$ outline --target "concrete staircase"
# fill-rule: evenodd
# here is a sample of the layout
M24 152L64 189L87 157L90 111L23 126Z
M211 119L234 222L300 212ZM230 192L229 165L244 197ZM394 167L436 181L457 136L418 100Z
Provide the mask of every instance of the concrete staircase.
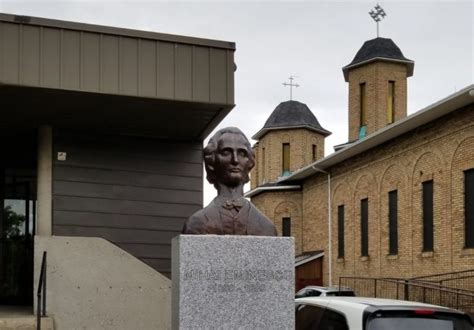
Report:
M36 330L37 326L36 321L36 317L32 313L32 307L12 306L0 306L0 330ZM41 330L52 330L54 329L52 317L42 317L41 324Z

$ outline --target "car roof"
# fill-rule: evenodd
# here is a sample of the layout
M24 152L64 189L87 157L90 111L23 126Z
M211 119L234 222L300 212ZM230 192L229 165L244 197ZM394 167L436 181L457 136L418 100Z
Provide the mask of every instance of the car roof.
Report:
M428 304L417 302L400 300L379 298L363 297L329 297L312 297L298 298L295 302L302 303L313 304L331 306L344 308L345 307L350 306L357 309L364 310L369 306L376 307L413 307L432 308L450 310L452 310L446 307Z
M394 310L433 309L431 310L463 314L461 312L445 307L421 303L409 301L403 301L399 300L378 298L358 297L348 297L319 296L294 299L296 304L301 304L317 306L336 311L343 314L352 328L350 329L361 330L363 317L365 311L374 312L381 309Z
M331 291L352 291L352 289L345 287L332 287L314 286L307 286L300 290L300 291L304 289L313 289L322 291L326 292Z

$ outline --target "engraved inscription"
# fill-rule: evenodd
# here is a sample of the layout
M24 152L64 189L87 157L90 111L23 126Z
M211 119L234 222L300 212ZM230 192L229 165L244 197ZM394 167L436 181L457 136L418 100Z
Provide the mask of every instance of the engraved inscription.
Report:
M185 281L203 282L207 283L206 287L209 292L216 293L260 293L265 292L271 288L271 285L268 285L269 282L292 281L294 276L293 270L279 270L257 269L190 269L185 272L183 277Z

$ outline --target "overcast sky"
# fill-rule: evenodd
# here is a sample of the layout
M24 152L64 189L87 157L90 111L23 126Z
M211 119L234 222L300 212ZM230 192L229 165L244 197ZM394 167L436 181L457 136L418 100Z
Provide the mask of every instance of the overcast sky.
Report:
M377 3L373 1L352 1L348 2L308 1L152 1L46 1L0 0L0 12L58 19L230 41L236 43L235 61L237 68L235 75L235 94L236 106L218 127L235 126L240 127L249 138L261 128L275 107L281 102L289 99L289 89L282 85L290 75L294 75L300 87L294 90L293 99L307 104L316 116L323 127L334 133L326 139L326 156L333 151L332 146L347 142L347 119L348 87L343 78L342 67L350 63L357 52L365 41L376 37L376 25L367 12ZM408 114L413 113L473 83L474 27L474 7L472 1L442 1L394 2L378 1L388 15L380 24L380 36L393 39L406 57L415 61L414 75L408 80ZM206 184L204 198L205 205L214 197L214 189Z

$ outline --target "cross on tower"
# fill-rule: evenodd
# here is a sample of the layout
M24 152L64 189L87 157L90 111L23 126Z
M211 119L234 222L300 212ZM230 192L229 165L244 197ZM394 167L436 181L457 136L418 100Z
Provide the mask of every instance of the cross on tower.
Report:
M295 87L299 87L299 85L295 83L294 85L293 82L293 81L295 77L293 76L291 76L288 78L290 82L288 83L284 82L283 85L285 86L289 86L290 88L290 100L292 100L292 88Z
M386 15L386 14L383 8L377 3L377 4L369 13L369 14L376 23L377 27L377 37L379 37L379 23Z

